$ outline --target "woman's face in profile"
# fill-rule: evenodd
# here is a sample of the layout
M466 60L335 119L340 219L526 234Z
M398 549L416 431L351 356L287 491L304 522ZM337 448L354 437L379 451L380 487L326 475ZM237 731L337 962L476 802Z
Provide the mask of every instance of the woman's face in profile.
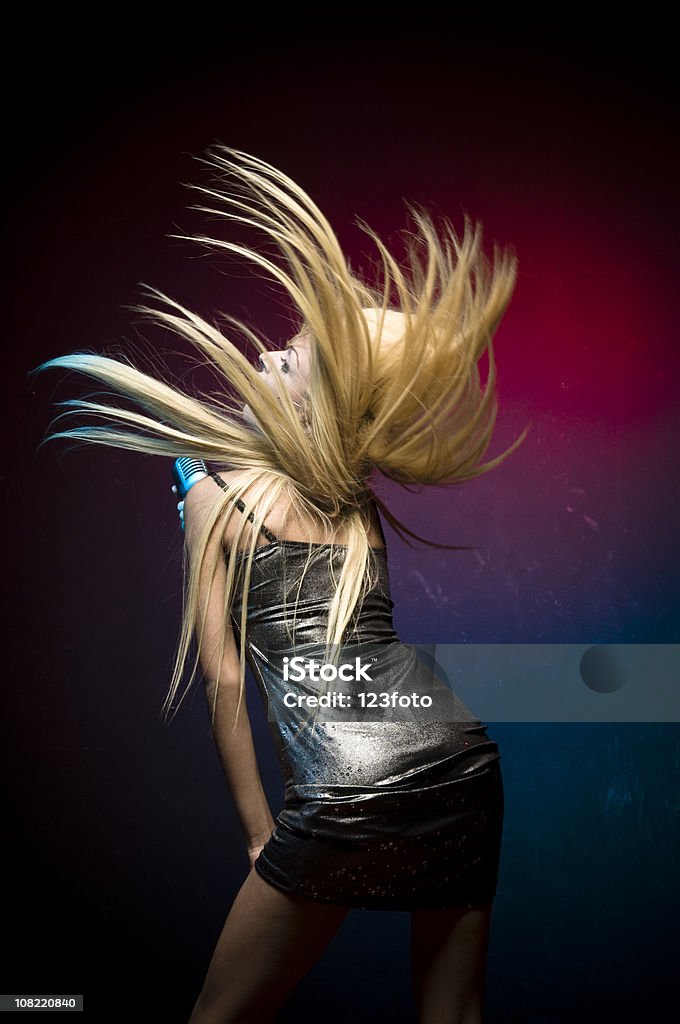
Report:
M263 381L275 400L280 400L277 382L278 375L294 403L298 403L305 394L308 387L310 358L309 345L309 336L305 334L296 336L285 349L263 353L258 356L256 367L263 376ZM242 411L243 419L252 426L258 426L249 404L245 404Z
M311 355L310 350L311 338L307 332L294 337L285 349L260 354L256 366L263 376L264 385L271 391L274 400L280 400L277 385L277 370L293 402L298 404L307 391L308 387ZM388 310L385 315L376 307L365 307L362 312L367 324L370 338L375 346L379 332L380 336L379 345L392 345L402 337L404 330L404 315L396 310ZM249 404L244 404L241 416L250 426L259 427Z

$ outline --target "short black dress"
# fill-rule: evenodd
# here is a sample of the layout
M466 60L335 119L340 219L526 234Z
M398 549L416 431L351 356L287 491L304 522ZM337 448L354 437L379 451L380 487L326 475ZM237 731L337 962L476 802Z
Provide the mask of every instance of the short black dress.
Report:
M281 540L262 527L269 542L255 549L247 604L246 655L265 707L285 782L284 803L273 832L253 866L275 888L319 902L369 910L430 910L482 903L495 896L500 858L504 801L499 749L481 724L412 645L402 644L394 630L386 549L372 549L379 580L358 604L346 629L340 662L347 679L326 666L321 672L328 614L346 550L345 546ZM231 615L237 643L243 598L242 581L238 581ZM212 472L214 480L226 490L225 482ZM319 711L321 693L329 703Z

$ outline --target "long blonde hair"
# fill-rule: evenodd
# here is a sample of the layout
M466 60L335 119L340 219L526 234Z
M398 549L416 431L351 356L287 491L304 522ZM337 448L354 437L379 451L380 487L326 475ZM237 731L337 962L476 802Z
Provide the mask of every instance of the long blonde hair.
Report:
M131 307L184 338L207 358L224 387L222 396L191 395L134 367L128 359L78 352L45 361L30 373L56 367L85 373L135 401L148 415L80 398L57 403L69 407L63 415L80 412L127 427L83 426L51 433L41 442L65 437L173 458L189 456L242 472L218 496L206 520L190 566L185 552L182 626L170 687L162 708L167 719L182 678L199 610L202 618L196 635L201 643L206 609L199 609L199 577L213 529L224 531L235 513L237 522L227 564L224 621L228 624L238 579L247 595L259 529L282 494L300 520L321 525L329 538L343 528L346 553L329 612L326 645L338 650L353 612L374 579L375 556L368 542L370 498L374 498L394 530L439 548L459 548L424 540L400 522L371 491L368 482L374 469L402 485L456 484L488 472L511 454L525 438L528 426L511 447L488 463L479 462L490 444L497 412L492 338L512 295L516 277L515 254L495 246L493 266L483 257L481 225L466 220L461 238L445 218L439 231L428 212L407 204L416 230L407 236L407 267L403 269L370 226L357 222L377 247L382 271L380 284L370 285L353 273L327 220L305 191L281 171L253 156L216 142L200 160L216 173L205 185L190 185L210 203L191 208L262 230L275 244L283 260L242 244L202 235L185 236L210 249L227 251L255 264L285 289L301 327L311 338L309 383L302 416L277 374L280 401L274 401L253 364L225 332L155 288L143 285L162 305ZM252 327L228 315L224 319L261 353L268 348ZM244 599L240 624L240 705L244 690L247 603ZM236 558L249 512L255 515L246 558ZM489 358L488 380L483 392L477 364L486 350ZM243 403L248 403L259 426L251 426L240 417ZM236 512L234 499L245 496L245 515ZM193 684L198 657L177 708Z

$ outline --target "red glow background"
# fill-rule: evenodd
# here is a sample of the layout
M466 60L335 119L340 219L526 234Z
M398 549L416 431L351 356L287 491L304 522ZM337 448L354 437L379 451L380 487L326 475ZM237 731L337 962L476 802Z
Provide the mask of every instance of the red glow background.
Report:
M415 640L671 640L678 632L677 609L666 588L669 560L677 566L673 537L680 353L675 302L675 151L668 121L672 92L665 71L612 46L603 62L599 48L582 41L575 54L535 40L492 47L480 69L477 51L449 53L450 39L416 34L422 43L407 75L390 56L401 37L383 52L362 51L352 75L343 46L305 47L303 59L269 46L253 63L223 59L180 66L158 57L97 77L89 90L62 70L21 125L15 150L13 335L10 359L18 376L44 359L83 347L103 352L139 333L165 356L178 346L123 307L140 299L139 282L151 283L206 315L222 308L253 321L279 343L288 328L273 291L251 273L167 236L176 231L228 229L186 209L201 198L181 184L205 181L197 158L216 139L263 157L302 183L329 218L355 267L367 269L372 247L353 221L360 216L396 248L407 217L403 199L423 203L461 227L463 212L483 221L489 253L494 241L515 246L521 267L516 295L497 337L500 413L491 455L503 450L530 420L533 429L521 450L493 474L454 492L431 491L425 503L394 488L385 492L397 511L434 539L476 545L479 554L461 555L465 587L454 591L436 552L396 551L395 585L411 603L407 625ZM99 493L111 489L113 471L122 483L102 504L119 508L106 533L114 548L130 545L124 517L134 514L166 546L175 524L162 462L99 450L76 456L43 449L37 457L22 452L56 487L89 487L95 461ZM82 393L89 381L62 382L54 371L21 400L17 412L33 451L49 422L48 400ZM417 568L449 597L448 607L429 595ZM451 622L451 601L467 605L466 618ZM479 578L494 573L492 594ZM142 493L128 493L138 475ZM512 622L503 609L513 599Z

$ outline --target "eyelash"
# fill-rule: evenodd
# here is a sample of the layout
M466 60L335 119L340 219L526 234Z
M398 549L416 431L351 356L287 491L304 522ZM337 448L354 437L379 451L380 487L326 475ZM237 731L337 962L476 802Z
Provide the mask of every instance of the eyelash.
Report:
M281 366L282 372L286 373L290 373L290 368L289 361L283 356ZM256 363L255 367L258 372L263 372L264 368L263 364L258 360Z

